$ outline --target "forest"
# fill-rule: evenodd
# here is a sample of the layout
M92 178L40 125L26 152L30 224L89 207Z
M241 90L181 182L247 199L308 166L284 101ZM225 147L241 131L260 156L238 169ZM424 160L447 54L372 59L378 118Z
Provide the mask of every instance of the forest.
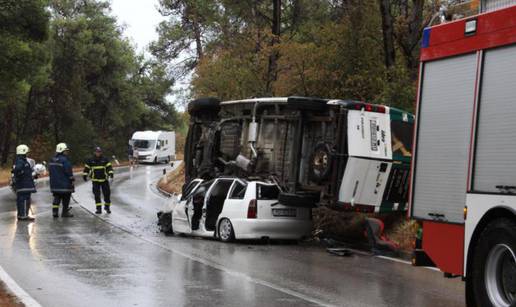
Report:
M167 129L185 132L188 118L182 110L189 99L214 95L223 100L256 97L293 95L360 100L394 106L413 111L418 70L418 58L422 29L435 21L442 2L423 0L213 0L160 0L155 9L166 19L157 26L159 38L148 46L149 56L139 53L124 35L124 29L111 12L109 0L0 0L0 164L11 164L16 144L25 143L31 147L33 157L47 160L57 142L67 142L72 149L72 157L80 161L90 154L93 146L103 146L108 153L124 155L131 132L146 129ZM181 95L171 96L175 83L185 79L190 83Z

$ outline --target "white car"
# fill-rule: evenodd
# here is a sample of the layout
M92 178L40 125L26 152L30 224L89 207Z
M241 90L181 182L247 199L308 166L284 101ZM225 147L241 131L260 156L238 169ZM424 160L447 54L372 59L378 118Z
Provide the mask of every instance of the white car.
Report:
M307 236L311 233L312 227L311 208L290 207L282 205L278 201L279 188L276 184L259 181L249 181L238 178L223 178L206 181L196 179L191 181L172 210L171 219L171 230L176 234L186 234L204 237L216 237L222 241L227 242L237 239L259 239L263 238L276 239L288 239L297 240Z

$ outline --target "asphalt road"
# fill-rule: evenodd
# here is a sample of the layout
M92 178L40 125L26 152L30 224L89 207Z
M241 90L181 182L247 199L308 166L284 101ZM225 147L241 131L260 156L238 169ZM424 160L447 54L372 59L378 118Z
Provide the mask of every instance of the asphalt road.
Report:
M96 216L90 183L78 185L74 195L81 205L74 205L74 219L53 219L51 215L51 196L47 187L41 186L38 193L33 196L33 209L37 219L35 223L17 222L15 216L15 196L8 188L0 189L0 265L21 287L43 306L283 306L335 305L340 306L464 306L462 281L443 278L439 272L374 257L359 255L348 257L338 257L327 254L323 249L315 246L249 243L225 244L211 240L182 237L167 237L157 231L156 214L167 200L151 189L165 166L141 166L134 170L117 170L113 191L113 214Z

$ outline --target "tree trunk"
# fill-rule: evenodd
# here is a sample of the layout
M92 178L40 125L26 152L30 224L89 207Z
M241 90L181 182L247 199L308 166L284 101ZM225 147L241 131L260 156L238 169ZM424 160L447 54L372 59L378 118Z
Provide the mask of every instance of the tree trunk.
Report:
M393 17L392 17L390 0L378 0L379 2L382 19L382 29L384 50L385 62L385 66L390 69L395 63L395 57L394 34Z
M417 78L418 69L417 69L419 61L418 60L418 54L414 51L416 51L421 38L422 32L424 27L423 14L425 0L412 0L410 8L408 2L402 10L406 12L406 24L403 25L401 32L397 36L397 40L401 48L401 50L406 61L406 65L409 70L413 79Z
M272 86L273 82L277 79L277 62L279 55L277 51L273 49L275 45L279 42L281 31L281 0L273 0L273 7L272 30L272 34L273 36L271 40L270 46L272 49L271 53L269 56L267 78L266 91L268 95L273 95Z
M8 162L10 148L11 146L11 137L13 126L13 119L15 115L15 106L13 102L10 102L7 107L4 117L4 124L2 144L0 144L2 147L0 159L1 164L4 165Z

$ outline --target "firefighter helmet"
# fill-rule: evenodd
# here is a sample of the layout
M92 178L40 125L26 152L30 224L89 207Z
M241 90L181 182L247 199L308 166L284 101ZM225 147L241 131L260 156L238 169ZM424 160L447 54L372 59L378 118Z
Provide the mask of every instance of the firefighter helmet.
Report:
M22 144L16 147L16 154L19 155L24 155L28 153L29 151L29 147L26 145Z
M66 143L61 143L57 144L56 148L56 152L59 153L63 153L65 151L69 150L69 149Z

